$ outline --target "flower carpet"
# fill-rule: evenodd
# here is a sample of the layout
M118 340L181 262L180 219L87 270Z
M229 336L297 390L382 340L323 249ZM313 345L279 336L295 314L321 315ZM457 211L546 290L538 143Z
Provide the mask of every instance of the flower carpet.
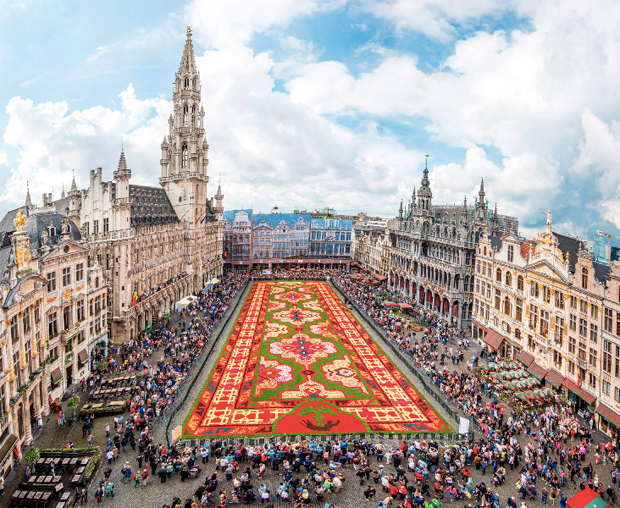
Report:
M367 333L326 282L255 282L252 287L230 335L214 367L182 428L182 438L325 434L451 432L451 428L418 392Z

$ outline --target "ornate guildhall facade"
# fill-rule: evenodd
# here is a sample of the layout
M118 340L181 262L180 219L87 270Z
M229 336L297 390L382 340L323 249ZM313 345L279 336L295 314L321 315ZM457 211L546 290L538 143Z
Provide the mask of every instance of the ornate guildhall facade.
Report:
M391 250L388 279L389 287L441 316L444 320L457 327L470 326L473 306L475 248L483 232L488 231L495 235L505 228L516 230L519 226L516 218L498 215L496 206L494 211L489 210L482 181L475 205L468 206L466 197L462 205L433 205L428 170L425 167L420 189L416 192L414 188L410 203L404 210L401 202L396 228L390 228Z

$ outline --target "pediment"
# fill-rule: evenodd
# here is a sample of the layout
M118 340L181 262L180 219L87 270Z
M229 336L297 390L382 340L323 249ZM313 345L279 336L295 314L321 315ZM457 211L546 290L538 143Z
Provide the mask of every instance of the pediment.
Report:
M548 278L555 279L567 284L571 282L566 273L562 270L550 264L548 260L544 259L536 261L528 266L528 270L533 274L539 274Z
M53 259L60 258L70 254L83 254L88 252L88 248L71 240L66 240L57 246L56 246L46 255L42 257L42 260L48 261Z

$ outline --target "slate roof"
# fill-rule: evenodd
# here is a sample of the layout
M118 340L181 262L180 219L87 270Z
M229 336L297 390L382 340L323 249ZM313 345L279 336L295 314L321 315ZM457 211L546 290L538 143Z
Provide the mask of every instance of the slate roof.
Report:
M600 283L604 283L607 281L609 272L611 268L610 266L599 262L594 261L593 265L595 272L595 276L596 280Z
M8 246L0 249L0 280L4 278L4 274L8 267L7 267L11 251L12 246Z
M48 227L53 224L56 230L56 235L48 237L48 245L52 246L61 242L62 222L65 217L58 213L50 212L52 213L43 213L31 214L27 219L25 229L29 236L31 249L39 249L41 246L41 234L44 230L49 232ZM72 240L77 241L81 240L81 234L79 229L73 222L69 220L71 236Z
M3 304L3 308L9 308L11 305L13 297L14 297L18 290L21 284L28 276L25 276L18 279L16 284L13 288L12 287L8 293L6 298Z
M176 223L180 222L163 188L133 185L129 184L129 194L133 201L131 207L131 212L130 219L132 228L150 225Z
M560 249L564 254L568 251L569 255L569 271L574 274L576 265L578 258L578 253L580 248L582 244L582 241L576 238L569 237L555 232L552 233L558 239L558 245Z
M22 206L13 210L8 211L5 215L0 222L0 231L5 232L11 232L15 231L14 223L13 222L19 210L26 211L26 207Z
M499 252L502 248L503 242L501 238L493 236L490 236L489 239L492 247L498 250Z
M58 199L53 202L53 204L57 213L61 214L66 216L68 213L71 199L67 196L68 197Z

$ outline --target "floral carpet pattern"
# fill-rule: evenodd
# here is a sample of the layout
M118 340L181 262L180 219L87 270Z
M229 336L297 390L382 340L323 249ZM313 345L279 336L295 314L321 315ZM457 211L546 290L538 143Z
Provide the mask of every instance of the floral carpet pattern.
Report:
M242 310L213 370L183 425L182 434L184 438L208 437L354 433L372 432L388 433L451 432L451 428L417 391L384 353L325 282L258 282L253 284Z

